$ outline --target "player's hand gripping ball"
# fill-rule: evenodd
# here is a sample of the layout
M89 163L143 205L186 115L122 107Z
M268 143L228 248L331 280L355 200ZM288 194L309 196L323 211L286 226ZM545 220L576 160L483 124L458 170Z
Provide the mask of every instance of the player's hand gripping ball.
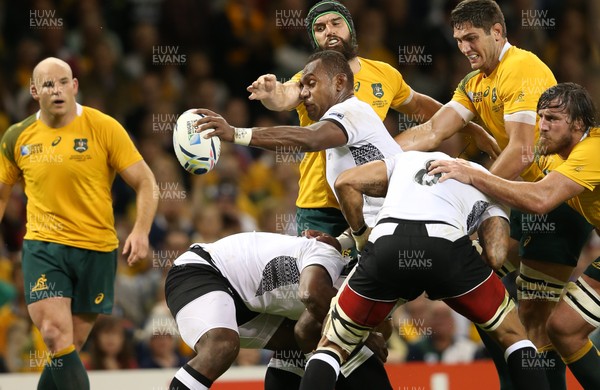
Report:
M202 135L212 131L211 128L200 133L196 132L195 122L204 116L193 112L195 110L188 110L178 117L173 133L173 144L176 156L179 162L185 170L193 174L199 175L204 174L212 170L218 161L220 154L221 144L219 137L211 137L205 140Z

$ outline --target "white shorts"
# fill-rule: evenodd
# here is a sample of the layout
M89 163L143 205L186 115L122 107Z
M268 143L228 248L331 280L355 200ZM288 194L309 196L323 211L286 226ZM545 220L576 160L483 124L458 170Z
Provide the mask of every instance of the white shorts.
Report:
M221 291L213 291L193 300L182 308L176 315L176 321L181 337L188 346L195 350L195 345L202 336L211 329L224 328L236 331L240 337L240 347L245 348L261 349L266 345L283 321L285 317L262 313L239 327L236 321L236 312L233 298L228 293Z

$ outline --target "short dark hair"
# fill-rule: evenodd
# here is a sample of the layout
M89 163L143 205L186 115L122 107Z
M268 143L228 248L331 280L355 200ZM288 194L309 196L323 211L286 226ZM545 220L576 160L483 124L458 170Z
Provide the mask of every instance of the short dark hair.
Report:
M349 87L352 88L354 83L353 73L344 55L337 51L333 50L323 50L325 51L320 51L313 54L309 57L306 63L307 64L320 59L328 76L332 79L338 74L342 74L346 75Z
M494 24L499 23L501 24L503 31L502 36L506 38L506 26L504 16L500 8L496 2L492 0L464 0L457 5L451 13L450 21L452 28L468 23L472 24L473 27L478 28L482 28L489 36L489 32Z
M581 86L572 82L560 83L548 89L542 93L538 101L537 107L537 111L548 108L559 109L567 114L568 118L567 123L573 123L574 121L581 120L585 128L591 127L595 126L595 120L596 108L590 94Z

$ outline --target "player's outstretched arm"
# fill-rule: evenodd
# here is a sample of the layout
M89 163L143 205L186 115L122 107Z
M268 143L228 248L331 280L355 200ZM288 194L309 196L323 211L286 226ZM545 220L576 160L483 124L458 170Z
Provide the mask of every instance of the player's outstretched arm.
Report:
M320 121L307 127L293 126L260 127L248 128L236 128L228 124L225 119L215 112L205 109L196 109L196 112L206 116L196 121L197 133L211 128L215 131L205 134L205 138L212 136L218 136L222 141L261 148L274 151L284 147L298 147L294 152L306 152L319 151L347 144L347 136L338 126L330 121Z
M541 214L549 212L562 203L578 195L586 188L558 172L551 172L541 180L537 182L524 182L510 181L471 166L469 162L461 159L453 160L438 160L431 163L429 173L431 175L442 173L441 183L452 178L466 184L471 184L481 191L509 206L530 213Z
M437 149L444 140L457 133L465 124L461 116L452 108L444 105L440 110L435 113L428 121L418 126L416 126L402 132L395 137L396 142L406 151L416 150L421 151L429 151Z
M12 185L0 182L0 221L2 220L9 200L12 188Z
M148 237L158 204L158 187L153 174L144 160L136 162L119 173L124 181L136 191L136 218L134 226L124 245L123 254L128 255L127 261L129 265L134 264L147 256L149 248L149 241Z
M267 109L274 111L281 111L290 110L299 105L301 101L300 94L300 88L299 83L291 80L284 83L277 81L276 76L272 74L267 74L261 76L249 86L247 88L248 93L250 91L249 100L260 100Z

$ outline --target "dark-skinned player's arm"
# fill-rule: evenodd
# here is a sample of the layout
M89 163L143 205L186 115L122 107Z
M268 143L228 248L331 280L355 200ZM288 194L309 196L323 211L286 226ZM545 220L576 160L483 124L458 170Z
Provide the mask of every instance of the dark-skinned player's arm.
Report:
M334 187L337 195L341 210L349 225L356 243L357 250L361 251L366 243L371 229L366 225L363 214L363 195L374 197L384 197L387 193L388 183L387 168L385 162L381 161L374 161L366 164L349 169L341 173L336 180Z
M299 152L321 151L326 149L345 145L348 140L346 133L334 121L324 120L305 127L297 126L283 126L244 128L237 128L229 125L225 119L216 113L206 109L198 109L194 112L206 115L196 122L198 132L210 129L215 130L204 135L205 138L212 136L218 136L222 141L235 143L274 151L282 147L297 147Z
M483 250L482 256L489 266L496 271L501 269L507 257L510 237L510 229L508 221L504 218L499 216L493 216L483 221L479 227L478 232L479 242Z
M315 264L307 266L303 269L300 275L299 286L299 293L300 299L306 307L306 311L302 314L295 327L295 333L298 344L305 353L311 352L317 345L321 335L322 324L330 308L331 299L336 295L337 291L333 286L334 281L332 281L330 275L323 266Z

